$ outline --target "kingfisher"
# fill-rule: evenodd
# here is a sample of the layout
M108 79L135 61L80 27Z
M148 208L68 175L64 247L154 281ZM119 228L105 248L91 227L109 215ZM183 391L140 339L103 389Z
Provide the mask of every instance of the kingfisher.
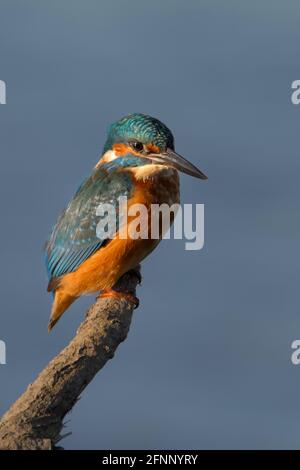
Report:
M150 213L152 204L166 204L170 206L180 203L179 178L178 171L203 180L207 178L203 172L175 151L173 134L164 123L148 115L133 113L122 118L110 126L101 157L88 178L83 181L76 193L58 219L45 248L46 264L49 278L48 291L53 293L54 298L48 328L49 332L62 315L76 299L83 295L99 293L100 297L126 297L136 305L137 300L133 295L119 292L113 289L118 280L127 272L135 269L157 246L164 234L160 233L158 238L144 237L137 238L117 236L121 228L118 219L115 226L115 233L100 239L96 229L99 218L97 210L99 205L109 203L116 207L120 197L127 197L128 211L133 204L143 204L147 209L147 216L151 225ZM129 218L125 224L125 232L129 222Z

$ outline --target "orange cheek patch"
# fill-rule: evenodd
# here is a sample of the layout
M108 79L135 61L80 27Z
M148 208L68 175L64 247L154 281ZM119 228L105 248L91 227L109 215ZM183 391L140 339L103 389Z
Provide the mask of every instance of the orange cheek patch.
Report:
M129 146L123 143L117 143L113 145L113 150L116 156L123 156L127 154L131 154L137 156L142 156L137 152L136 152Z
M151 153L157 153L157 154L161 152L160 148L154 144L147 144L146 146L147 150Z
M118 156L122 156L128 153L128 148L125 144L119 143L113 145L113 149L114 153Z

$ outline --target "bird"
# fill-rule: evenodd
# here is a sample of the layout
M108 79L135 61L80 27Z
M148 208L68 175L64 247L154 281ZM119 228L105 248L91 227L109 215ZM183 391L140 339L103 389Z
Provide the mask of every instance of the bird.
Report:
M180 202L179 176L178 171L203 180L207 179L206 175L190 162L175 152L174 136L169 128L159 120L148 115L135 112L122 118L110 125L107 134L107 138L100 158L92 170L90 176L85 179L58 218L45 247L45 258L49 281L47 290L53 294L53 302L48 327L49 332L75 300L84 295L99 293L100 297L120 297L125 296L137 306L138 299L131 294L118 292L112 288L124 274L135 269L156 247L163 236L161 232L158 239L144 238L118 237L120 222L115 225L115 233L99 239L96 228L98 219L97 207L102 204L109 203L116 207L120 197L127 197L128 209L135 203L144 204L149 213L152 204L166 204L170 206ZM129 222L129 218L125 225L125 232Z

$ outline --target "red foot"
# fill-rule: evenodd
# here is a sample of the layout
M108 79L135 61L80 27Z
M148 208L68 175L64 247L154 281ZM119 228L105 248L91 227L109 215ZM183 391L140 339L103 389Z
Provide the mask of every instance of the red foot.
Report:
M108 289L102 291L98 298L106 298L113 297L119 299L125 299L129 302L134 304L134 308L136 309L139 305L139 299L131 293L127 293L116 291L112 289Z

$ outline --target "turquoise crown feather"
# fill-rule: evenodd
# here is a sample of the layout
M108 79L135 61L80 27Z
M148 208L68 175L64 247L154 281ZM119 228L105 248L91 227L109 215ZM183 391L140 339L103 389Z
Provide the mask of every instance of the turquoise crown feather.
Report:
M134 113L126 116L115 122L109 127L107 140L105 144L103 152L111 149L114 143L130 142L132 140L138 140L144 144L151 143L157 145L160 149L164 150L168 147L169 148L174 149L174 138L172 133L168 127L159 120L148 115L138 113Z

